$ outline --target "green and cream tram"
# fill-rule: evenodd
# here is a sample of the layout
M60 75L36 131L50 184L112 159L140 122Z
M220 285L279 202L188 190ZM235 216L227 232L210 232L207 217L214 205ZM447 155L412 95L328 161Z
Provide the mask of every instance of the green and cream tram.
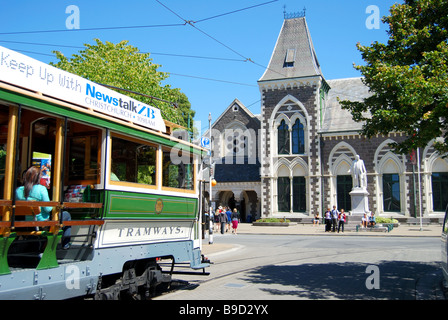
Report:
M1 204L0 239L0 299L64 299L88 295L101 299L118 299L123 296L148 297L158 284L170 280L171 272L178 263L200 271L209 265L201 256L201 239L197 176L200 159L204 150L188 142L177 139L170 135L175 125L162 119L159 110L111 90L0 46L0 186ZM22 174L30 166L40 167L42 174L40 183L47 188L50 202L17 200L15 190L22 184ZM71 227L70 247L66 250L60 247L63 227ZM37 221L33 218L41 207L53 207L49 220ZM61 211L70 212L71 221L63 221ZM158 262L165 261L169 268L165 271Z

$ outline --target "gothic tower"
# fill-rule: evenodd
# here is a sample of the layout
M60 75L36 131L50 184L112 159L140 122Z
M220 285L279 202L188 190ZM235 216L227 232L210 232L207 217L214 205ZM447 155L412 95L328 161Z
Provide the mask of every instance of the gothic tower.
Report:
M262 216L296 218L310 217L316 212L323 213L322 200L320 139L318 133L322 123L321 115L329 89L328 85L324 78L316 54L304 14L286 17L278 38L268 67L258 82L262 100L261 133L261 166Z

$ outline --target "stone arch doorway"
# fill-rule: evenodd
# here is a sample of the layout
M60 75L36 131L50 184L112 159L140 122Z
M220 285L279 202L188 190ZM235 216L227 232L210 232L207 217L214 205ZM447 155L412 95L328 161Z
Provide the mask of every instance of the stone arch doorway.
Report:
M233 191L224 191L220 193L219 201L219 205L222 206L229 206L232 211L235 207L239 211L241 220L242 222L246 222L247 218L246 197L245 192L241 193L239 201L238 202L238 198L235 198L235 195Z

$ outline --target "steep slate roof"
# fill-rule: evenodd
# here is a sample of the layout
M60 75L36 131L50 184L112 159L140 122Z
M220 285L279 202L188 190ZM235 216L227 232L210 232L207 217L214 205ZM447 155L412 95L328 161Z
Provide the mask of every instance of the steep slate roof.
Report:
M326 133L348 131L359 131L362 127L362 123L358 123L353 120L350 112L341 108L338 98L341 100L361 101L370 95L368 87L362 82L361 78L348 78L344 79L328 80L326 81L331 88L328 95L323 114L323 119L321 133Z
M268 67L259 81L265 81L289 78L295 78L322 75L321 71L314 48L305 17L299 17L301 18L285 19Z
M234 105L238 105L239 109L238 113L242 114L256 122L258 123L257 128L261 126L259 125L260 119L260 115L254 115L239 99L235 98L231 104L227 107L211 125L212 129L223 130L230 123L228 119L225 119L227 114L233 114L232 109ZM207 138L209 135L209 129L207 129L202 136ZM247 123L245 127L250 127Z

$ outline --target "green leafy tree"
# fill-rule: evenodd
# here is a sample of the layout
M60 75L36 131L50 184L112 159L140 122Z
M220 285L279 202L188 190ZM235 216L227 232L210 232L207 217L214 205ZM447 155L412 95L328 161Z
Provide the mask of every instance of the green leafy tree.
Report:
M448 55L448 0L405 0L403 4L397 4L391 7L390 15L383 18L383 22L389 25L388 35L389 39L386 44L375 42L368 46L356 44L366 64L354 66L363 74L363 81L370 89L371 95L361 102L341 101L343 108L350 110L355 121L364 123L361 133L369 138L377 134L387 134L391 132L403 132L407 135L407 139L401 143L394 144L395 150L401 153L407 153L418 147L425 147L432 139L436 139L435 147L442 153L448 152L448 134L447 127L448 105L448 71L447 67Z
M139 52L138 48L129 45L127 41L122 41L116 44L107 41L103 43L99 39L95 39L96 45L85 44L86 49L81 51L70 58L65 57L61 52L55 51L56 57L59 61L51 64L56 67L75 74L94 82L128 90L176 103L177 108L171 104L140 95L124 92L120 90L116 90L144 103L157 107L161 109L163 117L167 120L188 128L189 118L191 123L195 113L191 108L190 103L186 95L176 88L173 88L169 85L162 85L162 81L166 80L170 74L156 70L161 66L153 63L149 53L143 53Z

